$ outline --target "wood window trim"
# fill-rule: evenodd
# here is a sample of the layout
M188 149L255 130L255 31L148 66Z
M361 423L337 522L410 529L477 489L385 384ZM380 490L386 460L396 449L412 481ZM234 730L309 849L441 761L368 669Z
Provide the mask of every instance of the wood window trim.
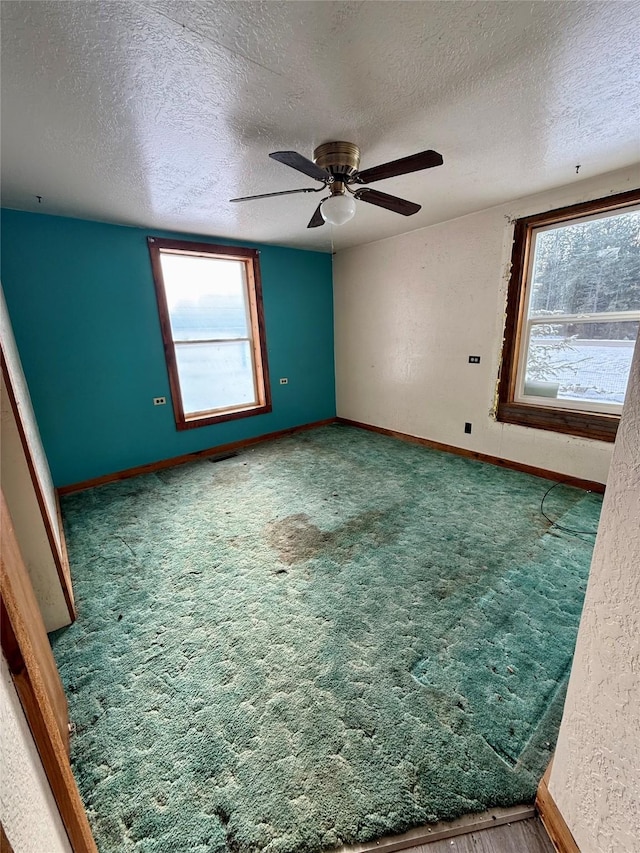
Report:
M498 391L497 421L610 442L615 440L620 418L619 414L590 413L582 411L526 404L515 400L516 378L521 341L521 335L527 298L525 278L530 259L531 239L534 229L546 225L556 224L585 216L617 210L640 202L640 188L522 218L515 221L510 278L508 287L506 317Z
M175 421L178 431L269 413L272 409L265 330L264 312L258 250L249 248L169 239L150 236L147 239L155 288ZM160 256L161 250L165 250L237 260L246 263L250 322L252 329L253 357L254 369L258 398L257 404L233 407L197 417L184 415L177 362L163 277Z

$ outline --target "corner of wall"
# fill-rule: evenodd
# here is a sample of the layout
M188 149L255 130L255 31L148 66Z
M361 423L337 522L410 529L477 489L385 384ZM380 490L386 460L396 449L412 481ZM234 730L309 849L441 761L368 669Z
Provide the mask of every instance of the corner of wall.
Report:
M583 853L637 853L640 836L640 700L637 666L640 631L640 574L640 401L640 341L636 348L627 395L616 442L595 547L564 712L549 784L551 794Z

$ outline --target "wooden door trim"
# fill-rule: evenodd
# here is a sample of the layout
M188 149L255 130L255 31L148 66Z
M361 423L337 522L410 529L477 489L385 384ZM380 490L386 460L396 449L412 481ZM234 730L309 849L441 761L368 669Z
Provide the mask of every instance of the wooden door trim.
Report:
M0 493L2 516L2 535L0 541L0 607L1 645L21 704L70 843L73 853L98 853L79 792L71 768L66 744L60 729L60 721L52 703L50 687L41 668L33 636L37 615L34 619L24 612L21 587L27 584L37 608L27 572L20 554L11 520L3 498Z
M553 763L553 759L549 764L537 790L536 803L536 809L548 835L558 853L580 853L579 848L556 803L549 790L548 784Z
M0 853L14 853L13 849L10 842L7 837L4 826L0 820Z

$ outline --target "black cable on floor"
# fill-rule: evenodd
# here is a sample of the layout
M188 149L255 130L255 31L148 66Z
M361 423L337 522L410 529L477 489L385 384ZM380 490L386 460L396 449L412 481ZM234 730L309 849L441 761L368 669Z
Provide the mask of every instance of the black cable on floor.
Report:
M548 488L541 500L540 511L544 518L554 527L559 530L575 535L596 535L598 531L575 530L562 526L548 516L544 510L544 504L545 500L551 491L560 485L566 484L569 481L558 481ZM589 489L587 493L591 493Z

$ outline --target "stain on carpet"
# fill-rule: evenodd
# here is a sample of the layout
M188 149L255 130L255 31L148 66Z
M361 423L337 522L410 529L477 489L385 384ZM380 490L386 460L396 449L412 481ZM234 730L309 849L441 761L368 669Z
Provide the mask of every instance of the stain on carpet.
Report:
M397 533L394 518L397 508L393 507L384 512L376 510L363 512L345 522L335 529L324 531L310 521L310 517L305 513L297 513L269 523L265 532L267 542L278 554L280 560L289 565L309 560L321 555L326 558L343 563L349 560L356 549L377 546L391 541Z
M72 740L73 767L101 853L320 853L343 843L364 842L425 823L531 800L554 746L591 556L592 540L550 529L537 517L547 481L342 426L331 426L263 445L212 465L206 460L65 497L62 504L79 616L75 624L51 636L77 733ZM580 529L596 528L601 498L562 485L549 494L548 513Z

